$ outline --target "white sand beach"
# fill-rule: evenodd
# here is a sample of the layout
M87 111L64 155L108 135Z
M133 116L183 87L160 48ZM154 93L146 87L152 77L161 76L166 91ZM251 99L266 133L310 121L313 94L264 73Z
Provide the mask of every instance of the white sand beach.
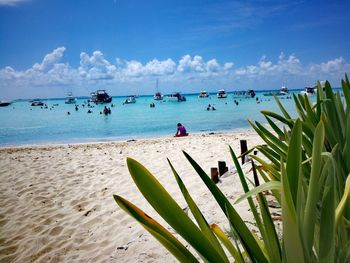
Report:
M228 145L232 146L236 153L240 154L240 139L247 139L249 147L261 143L261 139L252 131L234 133L197 134L181 138L165 138L118 142L40 146L30 146L7 148L0 148L0 262L176 262L175 258L132 218L117 206L113 198L113 194L121 195L138 206L155 219L163 222L152 208L145 200L134 184L126 166L126 157L132 157L145 165L159 180L182 207L187 207L166 160L167 156L175 167L208 221L219 225L224 229L228 227L225 217L195 171L185 158L181 150L185 150L210 174L210 167L217 167L217 161L226 161L230 171L225 174L218 185L233 202L242 192L238 176L234 172L233 163L229 152ZM245 217L249 217L249 212L245 202L235 206ZM251 166L245 165L245 171L249 170ZM169 226L170 232L175 233Z

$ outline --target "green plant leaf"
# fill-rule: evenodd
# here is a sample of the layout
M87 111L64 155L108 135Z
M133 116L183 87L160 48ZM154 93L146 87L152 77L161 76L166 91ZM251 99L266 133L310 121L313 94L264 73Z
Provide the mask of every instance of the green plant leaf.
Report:
M328 165L324 168L329 170L323 194L322 206L321 210L319 246L319 262L334 262L335 246L335 193L335 185L334 178L335 174L333 165ZM329 161L328 164L332 164Z
M279 139L283 140L285 138L285 134L284 133L271 119L267 116L265 116L265 117L268 122L270 126L276 133L279 138Z
M184 155L193 167L211 192L213 196L227 217L237 233L242 245L246 251L248 255L253 262L268 262L264 254L259 245L250 231L237 212L230 203L225 196L215 184L211 180L208 176L198 164L184 151Z
M260 163L263 167L264 170L267 171L272 180L279 181L280 181L281 174L277 171L273 165L269 164L262 159L257 156L252 156L250 157Z
M135 183L143 195L151 205L158 213L161 216L168 222L170 226L174 228L202 257L209 261L223 262L220 255L205 236L199 229L190 219L187 215L158 181L145 167L132 158L127 158L127 163L129 171Z
M211 227L214 232L216 235L221 241L227 249L237 262L242 263L244 263L244 260L240 252L234 247L229 239L218 225L214 224L212 224Z
M287 147L287 145L282 142L279 138L274 135L262 125L258 122L255 122L258 128L264 133L265 137L269 139L269 140L273 145L278 146L279 150L279 152L285 155L286 155Z
M296 213L288 177L287 173L283 165L281 167L282 175L281 179L282 187L281 201L282 207L282 212L283 234L283 240L284 262L292 262L297 261L302 263L305 262L301 238L299 232Z
M182 243L177 240L170 232L163 227L156 221L145 213L140 209L125 199L117 195L113 195L114 198L118 205L131 216L135 219L151 234L167 249L181 262L198 262L196 258L188 251L186 247L182 245Z
M350 206L350 173L347 177L345 185L345 187L343 195L336 209L336 224L337 222L337 225L340 220L346 207L346 206Z
M264 238L264 241L266 245L266 249L269 256L269 262L274 262L278 263L281 262L282 257L282 253L281 248L275 226L270 213L267 202L263 194L259 193L257 196L259 201L260 209L264 224L266 234L266 238Z
M345 134L346 138L347 138L344 145L344 150L343 156L345 163L345 165L347 169L347 171L350 171L350 113L347 118L347 122Z
M347 110L349 110L350 104L350 87L349 82L347 78L347 74L345 80L342 80L342 89L345 99L347 107Z
M281 111L286 119L291 119L291 117L287 111L285 109L281 103L278 97L274 95L274 97Z
M313 242L314 238L314 229L317 216L317 203L319 196L319 187L318 182L322 164L321 154L323 146L324 138L324 126L322 121L320 121L316 128L315 133L313 144L312 160L311 173L310 180L306 200L305 210L303 224L303 231L304 231L306 251L312 251Z
M270 111L264 110L262 110L261 113L266 116L269 116L284 123L290 127L288 128L292 128L293 126L293 121L290 120L285 118L278 114Z
M249 197L251 197L256 195L259 193L270 190L277 190L281 191L281 182L277 181L271 181L266 183L265 183L253 188L248 192L247 192L239 197L234 203L235 204L237 204L246 199Z
M301 164L301 154L302 148L301 144L302 138L301 121L297 120L293 129L292 132L290 143L288 150L287 162L286 171L288 182L290 189L293 202L295 206L297 202L297 196L299 176L300 172Z
M172 170L177 182L182 193L192 213L203 233L208 239L212 244L215 249L221 256L223 261L228 261L224 251L215 236L206 220L196 204L190 195L188 191L180 177L171 163L169 159L167 159L170 166Z

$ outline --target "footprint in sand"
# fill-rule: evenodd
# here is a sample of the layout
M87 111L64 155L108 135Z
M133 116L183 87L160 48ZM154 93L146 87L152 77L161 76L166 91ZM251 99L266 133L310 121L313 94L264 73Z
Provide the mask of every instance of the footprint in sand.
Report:
M52 228L50 232L49 231L49 235L53 236L57 236L58 235L62 232L63 228L64 227L59 226L55 226L57 227Z

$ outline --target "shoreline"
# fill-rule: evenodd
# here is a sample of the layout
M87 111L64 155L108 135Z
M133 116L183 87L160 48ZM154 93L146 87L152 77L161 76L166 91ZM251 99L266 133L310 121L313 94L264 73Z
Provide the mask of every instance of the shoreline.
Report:
M135 136L128 138L110 138L112 139L104 138L96 138L89 140L89 139L82 141L67 141L61 142L57 141L37 143L26 143L12 144L6 145L8 144L0 145L0 149L17 148L40 147L60 146L73 145L100 144L107 143L105 144L112 143L119 143L131 141L135 140L136 141L154 140L161 139L172 138L172 134L167 134L163 135L143 136ZM206 131L192 132L189 136L211 135L214 134L229 134L246 132L250 133L254 133L254 129L251 127L247 128L239 128L227 130L210 131ZM174 132L175 134L175 129Z
M178 236L157 214L140 193L132 180L126 165L126 158L131 157L143 164L159 181L182 207L187 207L166 159L169 158L209 223L216 223L224 229L229 229L227 221L209 192L183 154L182 149L192 156L210 176L210 167L217 167L219 161L225 161L229 169L228 173L221 177L221 182L217 185L233 203L243 192L230 155L228 145L230 145L239 156L241 139L247 139L249 148L262 142L255 132L247 130L243 132L204 134L192 134L187 137L168 137L130 141L80 144L72 144L0 148L0 181L0 230L2 234L2 241L0 245L0 261L9 262L47 261L56 262L86 261L105 262L176 262L175 258L132 218L119 208L113 199L113 193L122 196L139 207L146 213L161 223L178 238ZM247 221L251 217L246 202L234 206ZM242 168L249 174L250 168L249 163Z

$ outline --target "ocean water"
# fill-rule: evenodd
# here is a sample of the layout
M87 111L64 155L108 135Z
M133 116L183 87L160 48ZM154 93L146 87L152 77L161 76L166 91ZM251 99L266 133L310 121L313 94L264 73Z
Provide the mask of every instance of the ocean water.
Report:
M79 110L75 111L75 104L65 104L63 99L41 100L48 105L48 109L31 106L29 101L23 101L15 102L7 107L0 107L0 118L1 122L0 133L0 146L35 144L58 143L76 143L98 141L123 140L164 136L174 136L178 122L182 123L190 133L229 131L242 130L250 127L248 119L265 122L261 110L280 111L273 97L264 96L260 91L255 94L262 101L258 104L255 98L234 98L232 93L225 99L219 99L213 94L208 98L198 98L197 94L186 95L187 102L176 102L154 101L152 96L140 96L135 104L122 104L126 97L113 97L114 108L109 104L99 104L90 109L93 113L87 114L88 108L81 106L87 99L78 99ZM288 111L296 113L293 99L280 98L283 104ZM112 113L106 116L101 113L105 105L111 108ZM216 111L206 110L208 104L215 105ZM152 102L156 104L154 108L149 107ZM238 106L234 103L235 99L239 102Z

